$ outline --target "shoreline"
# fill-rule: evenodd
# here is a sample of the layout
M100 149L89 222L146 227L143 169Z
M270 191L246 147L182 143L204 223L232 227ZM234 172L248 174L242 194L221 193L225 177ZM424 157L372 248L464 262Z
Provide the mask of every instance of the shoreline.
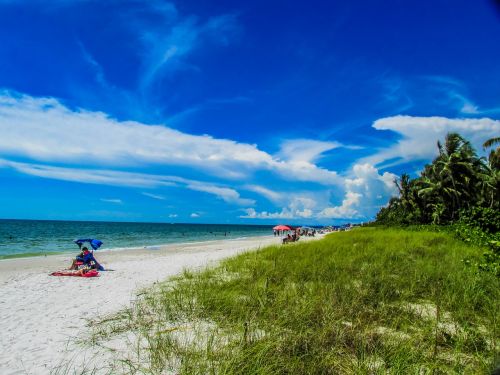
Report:
M78 346L77 339L88 333L87 321L92 318L113 313L130 306L140 290L180 273L185 269L198 269L212 265L224 258L231 257L243 252L281 243L281 238L270 235L236 240L216 240L197 243L171 244L152 250L140 247L135 251L98 251L97 259L107 268L116 270L99 273L100 277L90 279L74 277L52 277L48 273L68 267L74 255L66 254L43 257L6 259L0 263L0 329L2 333L0 340L0 373L7 375L22 374L49 374L54 369L71 362L72 368L88 364L88 358L93 356L91 349Z
M192 244L201 244L214 241L232 241L243 240L248 238L267 237L270 235L264 235L260 234L258 235L250 235L232 238L225 237L220 239L213 238L215 239L198 240L177 242L163 243L151 245L146 245L126 247L117 247L94 250L96 254L108 252L127 251L134 251L144 249L153 251L170 246ZM67 255L71 254L76 256L80 250L77 247L73 250L34 253L29 252L0 255L0 262L27 258L36 259L50 256Z
M29 256L22 256L3 259L0 259L0 285L8 280L10 274L17 272L19 268L24 270L37 268L49 264L55 266L62 261L65 262L63 268L60 267L52 271L60 270L70 265L75 256L79 253L78 248L74 251L51 253ZM249 236L237 238L214 239L203 241L181 242L177 242L159 245L151 245L135 247L115 248L96 250L94 253L99 262L105 265L108 259L112 255L131 252L138 255L151 253L164 254L170 251L179 251L180 249L194 245L202 246L208 244L219 242L229 242L274 237L270 235L259 235L257 236Z

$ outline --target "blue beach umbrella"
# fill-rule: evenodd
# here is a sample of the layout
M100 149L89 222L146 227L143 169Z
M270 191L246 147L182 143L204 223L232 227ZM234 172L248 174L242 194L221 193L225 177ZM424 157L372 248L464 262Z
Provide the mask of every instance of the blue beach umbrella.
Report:
M103 243L102 241L95 239L78 239L73 241L81 248L84 243L88 242L92 248L93 250L97 250Z

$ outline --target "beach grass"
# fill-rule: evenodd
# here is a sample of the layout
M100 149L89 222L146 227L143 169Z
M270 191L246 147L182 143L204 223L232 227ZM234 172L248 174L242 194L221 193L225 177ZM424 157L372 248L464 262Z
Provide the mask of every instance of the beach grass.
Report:
M220 265L197 272L189 271L141 293L131 308L91 323L93 330L92 343L116 351L115 372L119 367L123 373L169 374L489 374L500 362L500 282L497 277L468 266L462 260L480 258L482 249L460 242L447 233L375 228L361 228L352 231L331 234L321 240L260 249L223 261ZM118 350L113 344L129 342L126 350Z

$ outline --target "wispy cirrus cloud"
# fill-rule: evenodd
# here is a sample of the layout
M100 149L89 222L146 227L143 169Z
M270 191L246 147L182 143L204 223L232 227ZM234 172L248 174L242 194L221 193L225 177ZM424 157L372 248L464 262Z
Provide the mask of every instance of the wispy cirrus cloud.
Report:
M278 154L279 158L286 161L312 163L316 162L324 152L343 146L338 142L329 142L305 139L295 139L293 140L286 140L282 143L280 152Z
M153 188L164 187L174 187L203 192L213 195L226 202L238 205L250 205L255 203L253 200L241 198L239 193L234 189L213 184L191 180L175 176L169 176L106 170L99 170L59 167L49 166L38 164L14 162L3 159L0 159L0 168L10 168L25 174L44 178L83 183L127 187ZM149 196L159 198L157 194L149 194Z
M492 115L500 113L500 107L482 108L469 97L468 90L465 84L458 79L449 76L435 75L423 76L424 81L428 81L434 84L429 89L435 93L432 97L436 97L437 102L449 106L454 109L460 114L468 116Z
M108 203L117 204L121 205L124 202L120 199L110 198L101 198L100 201Z
M274 203L279 203L283 201L283 193L280 193L272 190L266 187L257 185L248 185L244 186L245 191L246 190L252 191L259 194Z
M160 6L155 2L151 10L162 16L163 21L155 25L145 24L139 20L130 25L134 28L142 47L142 63L143 69L139 84L141 90L147 90L167 73L185 69L198 70L196 66L184 59L197 49L207 43L224 46L228 45L230 41L239 31L236 14L225 14L214 16L204 21L193 15L181 16L173 3L165 3Z
M408 110L414 106L414 101L411 97L407 83L398 76L388 76L385 74L378 79L382 88L382 99L379 105L390 106L390 113L400 113Z
M193 182L186 185L187 189L204 192L215 195L224 201L228 203L233 203L241 205L251 205L255 204L255 200L241 198L239 193L235 190L230 188L224 187L212 186L202 183L197 182Z
M146 192L142 192L142 195L158 200L166 200L166 198L164 196L157 194L150 193Z

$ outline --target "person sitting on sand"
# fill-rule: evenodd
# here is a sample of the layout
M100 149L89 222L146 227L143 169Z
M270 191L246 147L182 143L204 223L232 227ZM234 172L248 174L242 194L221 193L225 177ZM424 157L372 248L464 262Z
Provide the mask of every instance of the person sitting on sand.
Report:
M76 270L80 268L81 267L87 267L91 269L105 270L103 266L99 264L93 255L88 249L87 247L83 247L81 253L74 259L70 268L68 269L72 270Z

